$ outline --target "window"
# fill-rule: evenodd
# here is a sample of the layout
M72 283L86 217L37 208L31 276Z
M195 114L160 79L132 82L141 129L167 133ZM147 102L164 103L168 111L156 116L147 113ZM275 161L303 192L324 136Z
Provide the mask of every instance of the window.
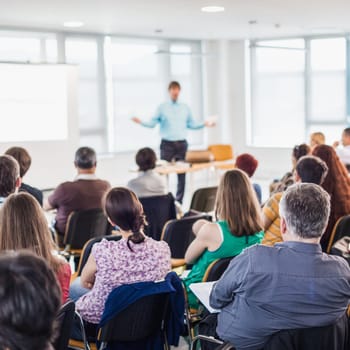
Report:
M275 147L284 146L291 146L298 140L302 141L304 137L304 133L303 126L305 118L304 107L305 102L304 97L304 69L305 65L304 48L304 43L301 38L300 40L293 40L279 41L272 44L269 42L261 42L254 49L252 58L254 63L253 67L252 96L252 131L251 140L254 145L261 146Z
M289 147L297 143L307 141L311 132L320 131L324 132L329 143L338 138L342 128L346 125L347 95L346 80L347 72L346 61L347 63L346 38L316 38L314 39L300 39L259 41L252 43L251 60L252 83L251 85L252 103L251 144L257 146Z

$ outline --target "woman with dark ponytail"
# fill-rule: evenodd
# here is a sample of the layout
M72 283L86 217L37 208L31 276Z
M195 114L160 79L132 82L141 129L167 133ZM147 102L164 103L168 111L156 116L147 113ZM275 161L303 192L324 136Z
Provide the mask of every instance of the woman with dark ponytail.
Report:
M112 189L107 193L104 205L106 215L111 224L119 229L122 239L118 241L111 241L103 240L93 246L91 254L82 272L80 284L89 291L76 302L77 309L85 321L95 324L99 323L104 307L105 302L110 292L115 288L121 285L139 282L162 280L171 269L170 250L167 244L162 241L158 242L144 235L143 230L146 223L142 205L134 193L126 188L117 187Z

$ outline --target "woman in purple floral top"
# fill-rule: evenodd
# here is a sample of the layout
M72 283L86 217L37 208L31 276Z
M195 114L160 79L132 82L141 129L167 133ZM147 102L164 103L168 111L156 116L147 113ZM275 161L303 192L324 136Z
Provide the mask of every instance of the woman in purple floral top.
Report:
M76 304L77 309L85 321L98 325L103 312L105 301L112 290L120 285L140 282L162 280L171 269L170 250L167 244L162 241L158 242L144 235L143 230L145 219L142 206L134 193L125 188L115 188L110 190L105 199L105 212L113 226L118 226L122 237L121 241L111 241L103 240L93 246L91 254L81 274L81 285L91 290L79 299Z

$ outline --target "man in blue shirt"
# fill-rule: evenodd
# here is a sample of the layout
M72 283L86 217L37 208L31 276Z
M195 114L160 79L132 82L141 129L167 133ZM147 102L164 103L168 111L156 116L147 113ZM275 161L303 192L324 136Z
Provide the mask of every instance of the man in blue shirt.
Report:
M211 127L216 124L210 121L200 122L195 121L192 115L190 108L185 104L178 101L179 95L182 88L178 82L174 81L169 84L169 89L170 101L164 103L159 106L155 114L151 120L146 122L136 117L132 118L133 121L145 127L154 128L158 123L160 126L161 144L160 148L161 154L161 159L170 162L173 160L177 161L181 160L185 160L188 144L186 140L187 134L187 129L198 130L207 127ZM184 197L185 185L185 174L178 174L178 182L176 200L181 203Z
M255 350L263 348L273 334L281 330L318 327L332 325L345 314L350 300L350 269L345 259L323 253L320 244L321 237L326 228L330 212L330 197L319 185L302 183L290 187L284 194L280 203L281 231L284 242L271 247L259 245L248 248L240 255L234 258L221 279L215 284L210 297L210 304L213 308L221 309L218 319L217 333L220 338L231 343L239 350Z

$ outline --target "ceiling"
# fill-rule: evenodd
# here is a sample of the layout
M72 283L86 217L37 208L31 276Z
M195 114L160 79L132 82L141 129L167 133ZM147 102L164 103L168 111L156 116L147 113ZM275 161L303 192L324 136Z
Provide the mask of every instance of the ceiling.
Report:
M85 26L75 31L124 34L142 36L153 36L179 38L204 39L236 39L260 37L276 37L306 34L321 34L350 32L350 0L175 0L41 0L0 0L0 27L20 27L63 30L63 21L79 20L84 22ZM226 11L222 13L204 13L199 10L205 5L221 5L225 7ZM161 29L162 33L155 34L155 29ZM248 21L257 21L257 24L249 24Z

